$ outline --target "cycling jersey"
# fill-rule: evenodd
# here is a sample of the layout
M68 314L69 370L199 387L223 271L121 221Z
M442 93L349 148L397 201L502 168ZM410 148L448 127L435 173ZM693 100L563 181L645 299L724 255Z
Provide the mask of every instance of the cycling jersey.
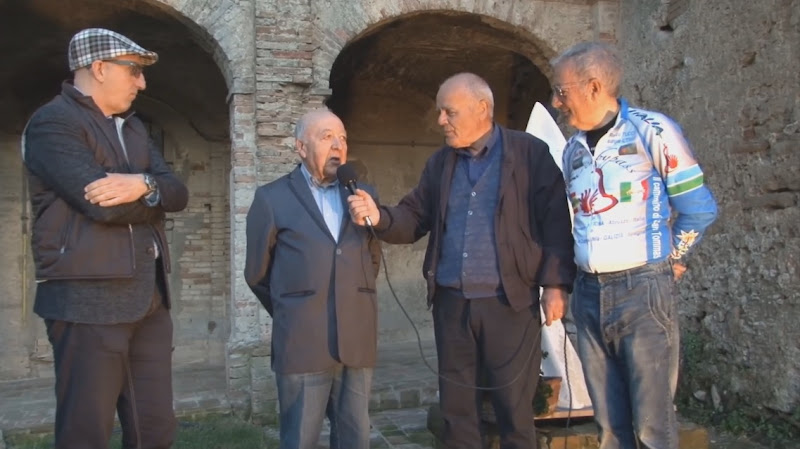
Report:
M715 200L704 182L703 174L677 124L663 114L629 107L625 99L619 99L620 110L614 125L598 142L593 155L587 145L585 132L579 132L568 141L563 154L563 171L574 216L575 256L578 267L587 272L604 273L628 269L669 258L682 259L700 239L706 229L715 219L717 212ZM669 220L673 210L677 214L674 220Z

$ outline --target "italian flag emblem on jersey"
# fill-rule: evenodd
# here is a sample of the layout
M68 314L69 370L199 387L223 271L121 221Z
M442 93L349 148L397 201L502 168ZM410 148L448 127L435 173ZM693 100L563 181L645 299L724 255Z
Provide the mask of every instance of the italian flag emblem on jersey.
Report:
M642 202L647 199L649 191L649 179L643 179L640 183L624 182L620 182L620 202L631 202L634 198L639 198L640 193Z

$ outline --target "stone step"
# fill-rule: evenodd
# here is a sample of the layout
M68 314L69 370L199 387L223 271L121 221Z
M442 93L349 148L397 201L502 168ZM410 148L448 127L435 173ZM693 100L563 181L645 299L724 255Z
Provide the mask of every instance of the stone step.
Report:
M373 377L373 383L370 400L370 411L380 411L418 408L438 403L438 378L423 361L423 353L428 364L435 369L437 363L435 346L432 341L425 341L421 342L422 354L416 341L402 343L387 345L380 347L378 353L378 360Z
M537 422L537 429L538 449L599 449L598 434L597 429L591 419L584 418L571 421L569 428L565 428L565 420L555 420L544 422ZM679 433L680 440L679 449L709 449L709 436L706 429L689 422L681 421ZM434 404L428 408L428 430L434 435L437 449L444 449L444 445L440 441L444 425L441 413L438 405ZM494 425L487 423L482 423L487 437L482 446L486 449L500 449L499 437Z
M7 435L13 435L21 433L52 433L55 420L55 397L52 378L14 381L0 383L0 430ZM212 413L228 414L231 410L227 394L224 366L174 372L173 378L174 400L175 414L179 418Z
M438 385L435 379L431 381L423 381L418 379L416 380L402 381L394 383L388 383L376 384L371 391L370 402L369 407L370 411L381 411L418 408L438 403Z

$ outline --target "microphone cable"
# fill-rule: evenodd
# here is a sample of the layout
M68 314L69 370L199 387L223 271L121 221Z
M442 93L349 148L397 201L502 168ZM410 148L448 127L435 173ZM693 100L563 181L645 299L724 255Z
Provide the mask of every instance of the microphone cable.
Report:
M441 374L430 365L425 355L421 342L421 337L418 329L410 315L400 301L391 283L388 273L388 268L382 245L379 248L384 275L386 281L393 298L412 327L416 337L419 352L422 360L430 372L439 378L457 386L479 391L490 391L499 390L510 386L517 382L522 375L529 367L528 365L536 348L536 345L532 345L521 370L515 375L513 379L506 384L494 387L483 387L461 383ZM564 354L565 377L568 394L568 405L564 439L564 449L567 449L569 436L568 431L570 425L573 400L568 367L567 346L567 329L564 325L563 349ZM374 239L380 241L374 229L370 220L366 227ZM533 316L526 326L525 335L527 333L533 321ZM541 338L543 326L539 326L538 337ZM541 340L539 340L539 346L541 346ZM555 400L557 405L558 399Z
M568 432L570 426L571 414L573 404L572 387L570 383L567 349L567 340L568 338L566 325L564 325L563 351L564 355L564 362L566 383L568 394L568 406L566 422L565 426L564 449L568 447L567 443L570 436Z
M512 380L503 385L492 387L484 387L464 384L439 373L429 363L424 353L421 342L421 337L417 327L403 305L400 301L392 285L388 275L388 269L383 249L381 245L380 249L381 257L385 279L395 301L411 325L416 335L417 342L420 355L427 368L438 377L452 384L462 387L480 391L491 391L503 389L512 385L518 381L524 372L528 370L529 364L536 349L536 345L531 345L531 348L520 371L514 376ZM533 315L527 324L523 336L528 334L530 327L534 320ZM372 226L370 224L367 228L375 240L380 240L377 236ZM538 336L541 337L542 326L540 326L538 332ZM540 340L539 346L542 345Z
M524 372L530 368L529 364L537 345L532 345L523 365L519 372L507 383L499 386L491 387L483 387L461 383L441 374L430 365L424 353L421 342L421 338L418 328L400 301L391 283L388 273L388 267L382 246L379 248L385 279L395 301L410 324L416 336L419 352L422 359L428 370L439 378L452 384L466 388L481 391L492 391L506 388L517 382ZM353 168L344 163L337 170L337 179L354 195L357 188L356 183L357 176ZM567 333L566 326L564 326L563 348L566 383L569 398L566 425L566 429L569 429L573 400L568 369L567 352ZM366 226L373 238L380 241L373 227L371 220L368 215L365 220ZM533 320L532 316L526 327L523 337L527 335ZM539 347L541 347L542 324L538 330ZM565 435L564 444L566 449L569 435ZM541 365L538 370L541 374Z

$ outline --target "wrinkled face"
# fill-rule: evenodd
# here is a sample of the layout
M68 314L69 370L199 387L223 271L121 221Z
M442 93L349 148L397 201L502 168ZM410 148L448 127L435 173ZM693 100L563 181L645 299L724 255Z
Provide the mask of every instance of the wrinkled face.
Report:
M296 142L298 153L310 174L318 180L324 182L330 182L336 179L336 173L339 166L346 163L347 153L347 136L343 123L335 114L328 112L321 112L313 116L302 138Z
M554 94L552 100L552 104L572 126L579 130L586 131L593 129L597 125L593 121L595 114L595 103L590 94L588 86L588 80L579 78L574 69L573 64L568 61L555 67L554 88Z
M439 90L436 100L439 113L437 122L444 132L446 143L453 148L464 148L475 142L491 129L492 121L488 103L484 100L479 100L463 85L445 83Z
M132 103L139 91L146 89L146 81L142 71L141 58L136 55L122 55L106 61L94 61L91 67L100 83L93 96L95 101L103 112L107 115L122 113L130 109Z

